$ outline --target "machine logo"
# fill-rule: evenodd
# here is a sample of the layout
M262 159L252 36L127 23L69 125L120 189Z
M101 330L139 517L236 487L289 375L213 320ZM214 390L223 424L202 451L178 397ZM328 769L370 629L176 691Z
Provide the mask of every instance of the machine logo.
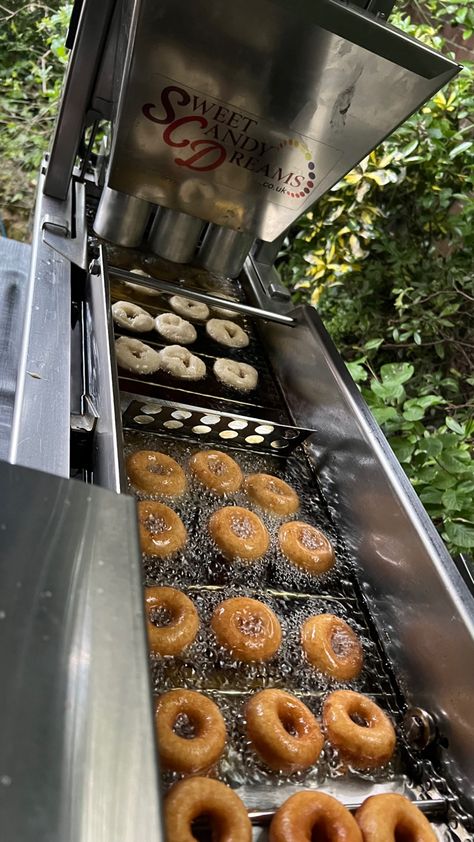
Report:
M143 105L142 113L150 121L163 127L162 138L167 146L178 151L174 154L174 164L199 173L207 173L221 168L227 164L253 174L261 187L292 199L306 199L315 186L316 169L312 154L305 142L300 138L281 137L281 133L267 129L264 136L259 120L197 93L191 93L184 88L176 85L168 85L162 89L159 106L149 102Z

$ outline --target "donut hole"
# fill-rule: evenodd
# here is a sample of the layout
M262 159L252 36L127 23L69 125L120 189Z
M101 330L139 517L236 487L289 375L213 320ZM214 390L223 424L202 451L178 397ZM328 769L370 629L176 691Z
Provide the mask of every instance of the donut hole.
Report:
M172 527L164 518L152 514L148 514L143 522L143 525L150 535L159 535L171 531Z
M349 713L349 717L353 723L360 727L365 728L371 728L371 723L369 717L365 717L361 711L353 711Z
M233 515L230 521L230 528L235 536L244 540L250 538L254 533L254 528L249 518L245 516L239 516Z
M310 838L311 842L333 842L336 834L333 821L328 821L325 816L319 816L316 820L311 829L311 836Z
M164 476L170 474L171 472L169 468L161 464L155 462L151 462L146 468L147 472L158 475Z
M148 614L149 621L155 626L159 628L168 626L172 624L174 620L174 614L166 605L161 605L152 608Z
M330 641L331 647L336 658L343 659L349 656L352 652L354 648L354 642L344 629L339 628L335 628L331 635Z
M264 633L265 627L263 619L257 615L245 615L237 618L237 622L236 623L239 630L242 634L248 637L257 637Z
M304 548L310 550L316 550L324 547L324 542L319 532L307 526L301 529L298 537L299 541Z
M198 725L194 718L185 712L180 712L175 719L172 730L179 737L183 739L190 740L196 738L198 731Z
M284 711L282 715L280 715L280 721L286 733L292 737L296 738L301 736L300 731L302 730L298 727L298 723L289 711Z
M217 815L210 813L202 812L194 818L191 824L191 838L197 840L197 842L209 842L210 838L212 840L221 838L222 828L222 823Z
M418 838L418 834L414 828L400 820L399 820L395 826L393 834L394 842L415 842Z

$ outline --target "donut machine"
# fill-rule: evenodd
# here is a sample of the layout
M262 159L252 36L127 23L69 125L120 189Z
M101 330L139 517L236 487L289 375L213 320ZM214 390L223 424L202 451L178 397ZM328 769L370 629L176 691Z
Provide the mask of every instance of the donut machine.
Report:
M273 266L285 231L324 193L459 70L458 66L387 24L391 2L240 0L225 6L217 0L84 0L74 5L67 45L71 51L57 123L41 169L8 463L1 462L0 585L0 823L2 839L42 842L164 841L162 796L178 775L160 767L155 736L154 697L179 686L201 691L218 705L226 724L226 746L214 773L240 796L252 820L254 840L266 840L271 817L288 796L301 790L328 792L354 811L370 794L401 792L418 805L443 841L473 839L474 606L469 584L448 554L313 308L293 305ZM246 737L245 710L251 696L266 687L289 691L318 717L331 689L356 689L380 705L396 726L397 747L391 763L369 774L344 765L329 746L306 772L279 774L259 762ZM335 566L325 575L313 577L287 564L277 546L281 519L264 515L269 547L254 564L224 562L207 527L222 502L198 486L188 470L192 455L212 447L234 457L244 475L263 471L286 481L298 493L301 519L324 532L335 549ZM136 503L149 499L127 480L127 459L144 449L172 456L185 471L188 491L171 505L186 527L187 544L171 557L141 556ZM212 629L213 612L224 599L257 598L275 613L283 631L279 650L268 662L245 664L222 653ZM356 681L334 684L309 668L297 640L302 622L321 613L335 613L359 633L365 667ZM196 606L201 628L186 657L149 656L142 587L167 586L182 590ZM186 299L192 329L189 350L203 370L195 380L160 362L173 340L151 327L138 335L111 313L118 301L141 308L151 325L173 309L175 295ZM224 346L192 304L226 323L230 339L245 336L245 343ZM237 364L237 378L250 370L259 381L242 390L215 366L222 357ZM241 490L225 503L253 507ZM147 346L145 361L134 351L137 338ZM205 821L194 833L210 839Z

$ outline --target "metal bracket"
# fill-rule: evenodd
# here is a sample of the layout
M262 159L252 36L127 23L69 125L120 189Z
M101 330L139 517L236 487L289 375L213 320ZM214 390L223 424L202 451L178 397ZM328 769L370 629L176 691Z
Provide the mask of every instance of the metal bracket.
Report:
M83 269L87 269L87 237L85 184L78 181L72 181L66 201L50 200L53 205L53 211L49 211L43 218L41 225L43 242L52 248L72 263ZM72 193L74 189L74 213L72 205Z

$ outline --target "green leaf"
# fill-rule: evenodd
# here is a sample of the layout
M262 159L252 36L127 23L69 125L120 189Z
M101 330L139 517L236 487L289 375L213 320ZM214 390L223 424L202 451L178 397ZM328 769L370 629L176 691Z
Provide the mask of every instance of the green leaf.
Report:
M448 521L445 525L445 532L448 540L459 547L468 549L474 547L474 525L470 525L455 521Z
M382 344L383 344L383 338L378 338L367 341L363 346L365 350L369 350L376 349Z
M404 395L404 389L402 385L394 381L387 381L383 383L379 383L378 381L373 381L370 386L372 392L383 401L391 402L392 401L400 401Z
M415 446L415 445L400 437L390 437L390 444L395 453L396 456L401 463L405 463L410 462Z
M395 421L399 418L399 414L394 407L375 407L371 410L378 424L382 426L391 420Z
M390 363L381 366L380 373L383 380L392 381L402 384L410 380L414 373L414 367L409 363Z
M425 452L428 456L432 457L436 457L442 452L443 448L442 442L438 439L433 436L421 439L418 446L421 451Z
M455 433L459 435L465 435L465 430L464 426L460 425L456 420L450 417L446 417L445 422L446 426L450 429Z
M453 159L464 152L472 146L472 141L464 141L455 147L449 152L449 158Z
M350 362L345 364L346 365L354 381L357 383L368 380L368 373L364 367L360 364L355 362Z
M462 508L462 503L460 506L456 492L455 488L449 488L442 494L442 503L445 508L450 511L458 510Z

